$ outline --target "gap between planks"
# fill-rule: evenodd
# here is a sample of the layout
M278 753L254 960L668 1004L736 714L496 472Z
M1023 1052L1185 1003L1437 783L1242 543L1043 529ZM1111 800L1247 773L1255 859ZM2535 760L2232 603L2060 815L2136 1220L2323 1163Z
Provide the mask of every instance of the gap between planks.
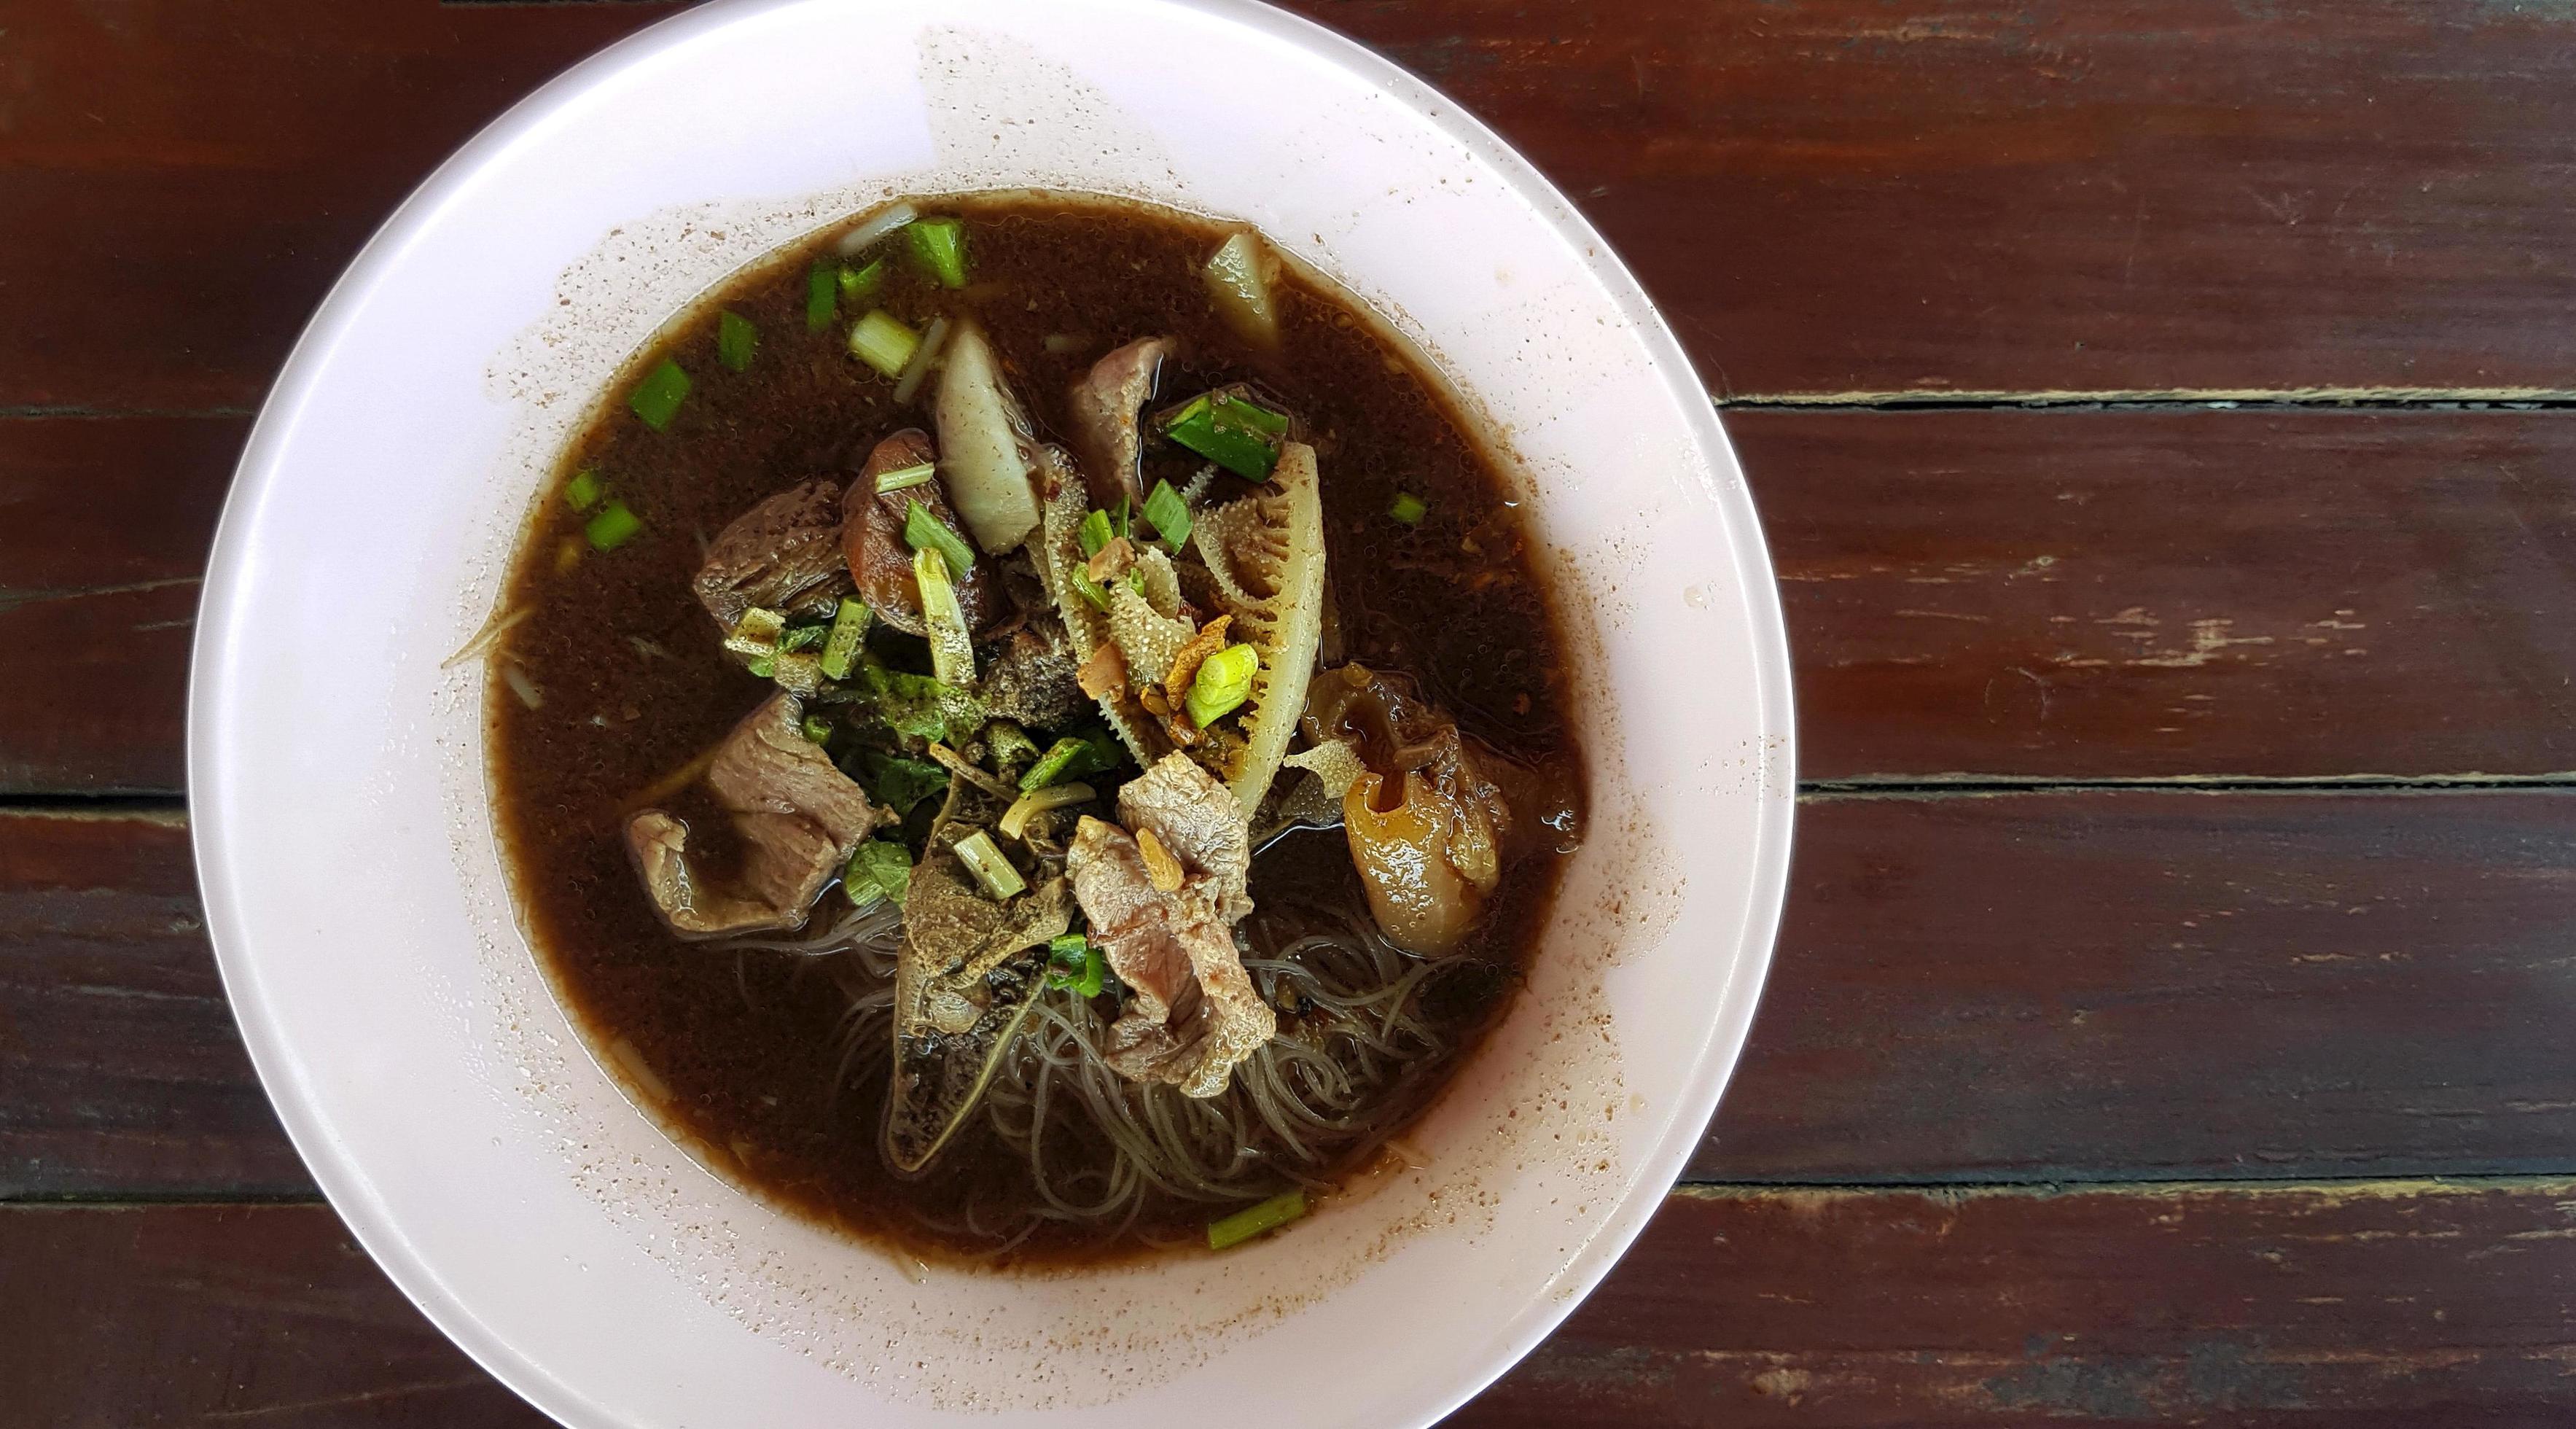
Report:
M1677 1181L1665 1193L1669 1198L1701 1200L1813 1200L1908 1196L1950 1204L1999 1199L2030 1200L2077 1196L2157 1198L2191 1195L2255 1197L2309 1196L2351 1202L2484 1194L2501 1191L2561 1197L2576 1205L2576 1173L2545 1172L2397 1177L2250 1176L2232 1179L2127 1177L2101 1180L2059 1179L1980 1181L1913 1179L1889 1181ZM158 1196L119 1192L0 1197L0 1214L19 1209L148 1210L196 1207L297 1206L329 1204L318 1191L210 1194L193 1190Z

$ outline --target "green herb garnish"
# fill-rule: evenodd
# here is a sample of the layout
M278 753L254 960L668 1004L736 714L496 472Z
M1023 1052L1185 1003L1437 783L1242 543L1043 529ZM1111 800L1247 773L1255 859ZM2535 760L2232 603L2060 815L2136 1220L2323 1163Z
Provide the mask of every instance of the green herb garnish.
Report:
M599 501L604 493L603 484L593 469L583 469L567 482L563 491L563 497L572 510L578 513L590 511Z
M962 222L956 218L918 219L906 227L905 233L912 253L942 286L952 289L964 288L967 279Z
M950 783L950 772L936 763L871 750L862 753L859 760L861 783L873 801L889 809L900 819L925 800L943 794Z
M1200 665L1183 705L1191 721L1203 729L1242 705L1248 698L1260 664L1257 650L1249 644L1235 644L1208 656Z
M674 360L665 359L630 392L628 402L634 413L655 431L665 431L691 389L690 379Z
M1168 552L1175 555L1181 554L1187 542L1193 524L1186 503L1168 481L1158 481L1146 501L1143 514Z
M849 336L849 347L852 353L882 375L892 378L901 374L918 346L920 336L881 309L873 309L852 326Z
M1208 1240L1211 1251L1221 1251L1299 1219L1307 1213L1308 1206L1304 1190L1298 1188L1209 1223Z
M585 524L584 533L590 545L601 552L612 550L626 542L641 531L643 523L623 502L612 498Z
M820 333L830 326L837 313L836 291L838 265L828 262L816 262L809 271L805 310L806 325L810 333Z
M1391 504L1388 514L1393 520L1408 526L1417 525L1427 513L1427 503L1421 498L1409 492L1399 492Z
M758 342L758 330L753 323L729 310L720 313L718 335L718 355L723 366L736 373L744 372L752 361Z
M845 867L843 878L845 892L856 907L865 908L882 901L890 902L899 908L904 905L913 864L910 854L902 844L886 840L868 840L859 844Z
M908 502L904 533L907 544L916 551L937 551L945 560L953 578L963 578L973 566L974 557L972 549L923 505L917 498Z
M864 602L846 597L839 600L834 619L824 643L820 663L822 672L828 679L845 680L849 677L873 613Z
M885 273L885 260L880 258L858 267L843 265L837 271L837 288L839 295L854 301L861 301L873 295L881 283Z
M1100 949L1090 943L1086 935L1075 933L1054 938L1049 945L1049 971L1045 985L1051 989L1070 990L1085 998L1098 996L1104 985L1105 959Z
M953 851L989 896L998 901L1007 900L1026 890L1025 880L985 830L978 829L952 844Z
M1248 480L1267 481L1278 459L1280 443L1288 427L1288 418L1228 393L1202 395L1186 404L1162 423L1163 436Z

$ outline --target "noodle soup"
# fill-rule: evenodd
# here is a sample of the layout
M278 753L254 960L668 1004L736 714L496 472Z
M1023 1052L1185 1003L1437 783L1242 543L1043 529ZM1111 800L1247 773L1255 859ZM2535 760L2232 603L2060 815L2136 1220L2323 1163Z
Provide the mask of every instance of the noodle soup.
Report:
M747 1189L850 1232L941 1257L1053 1264L1284 1233L1385 1155L1510 1001L1582 820L1558 632L1492 460L1434 378L1341 295L1278 262L1256 233L1137 206L1024 194L923 199L868 216L755 266L672 327L599 402L524 538L486 649L497 817L529 935L608 1064Z

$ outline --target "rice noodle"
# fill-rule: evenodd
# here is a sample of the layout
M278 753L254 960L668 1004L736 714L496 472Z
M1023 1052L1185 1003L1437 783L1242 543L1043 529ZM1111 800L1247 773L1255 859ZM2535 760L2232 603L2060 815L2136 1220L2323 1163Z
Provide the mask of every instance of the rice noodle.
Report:
M1324 1189L1411 1119L1441 1082L1440 1072L1473 1028L1426 1007L1426 991L1461 971L1496 977L1500 969L1469 957L1425 962L1394 948L1363 915L1341 910L1263 908L1244 926L1244 966L1265 999L1282 1012L1282 1031L1238 1067L1228 1088L1216 1098L1192 1100L1171 1086L1130 1083L1102 1059L1109 1021L1090 1001L1059 990L1043 993L1021 1038L996 1073L977 1115L992 1135L1026 1162L1029 1180L1020 1194L961 1205L953 1220L924 1215L925 1228L991 1256L1004 1255L1050 1224L1081 1241L1137 1240L1136 1224L1153 1204L1239 1205L1297 1187ZM717 946L814 958L847 1000L839 1028L845 1050L835 1093L874 1111L889 1071L894 963L901 925L886 905L846 914L824 931L801 939L737 938Z

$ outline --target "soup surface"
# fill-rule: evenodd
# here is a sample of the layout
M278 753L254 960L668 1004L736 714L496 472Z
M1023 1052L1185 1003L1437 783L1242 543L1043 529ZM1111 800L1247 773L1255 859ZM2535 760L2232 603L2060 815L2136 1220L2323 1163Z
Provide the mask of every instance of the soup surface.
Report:
M635 362L571 444L515 561L491 650L490 754L501 832L527 930L577 1016L632 1089L744 1186L816 1219L926 1255L1055 1264L1178 1244L1219 1247L1292 1220L1400 1138L1516 988L1582 816L1557 631L1506 486L1441 387L1344 300L1215 222L1061 195L918 199L909 226L862 219L743 273Z

